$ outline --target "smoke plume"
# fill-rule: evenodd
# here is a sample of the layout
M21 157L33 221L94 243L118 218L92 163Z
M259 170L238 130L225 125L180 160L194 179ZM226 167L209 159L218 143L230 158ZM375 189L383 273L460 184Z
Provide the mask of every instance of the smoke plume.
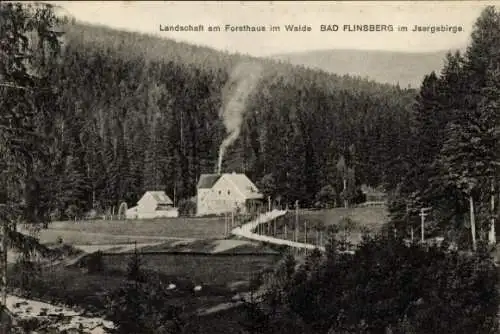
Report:
M228 147L239 137L248 99L257 86L262 72L261 65L254 63L240 63L232 72L227 83L223 91L223 103L219 115L222 119L227 132L227 136L220 145L219 152L217 173L220 174L224 155Z

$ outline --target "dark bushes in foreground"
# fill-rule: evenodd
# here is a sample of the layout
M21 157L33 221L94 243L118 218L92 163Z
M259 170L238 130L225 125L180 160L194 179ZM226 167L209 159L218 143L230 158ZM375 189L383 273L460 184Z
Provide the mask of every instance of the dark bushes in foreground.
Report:
M170 295L162 284L145 283L135 282L127 282L124 286L114 291L110 296L109 312L108 318L114 322L116 327L114 333L137 333L152 334L181 333L184 326L184 322L181 318L182 308L168 304Z
M413 333L417 334L444 333L498 333L497 315L499 298L497 290L498 279L497 270L492 259L485 249L471 255L449 251L445 245L428 247L415 244L407 246L403 241L383 236L364 239L355 255L339 254L333 251L337 246L329 247L326 256L317 252L309 255L304 264L295 268L295 260L289 255L273 273L264 279L264 300L248 308L253 310L248 316L255 314L255 305L265 314L260 314L259 319L266 319L267 333L279 333L284 324L295 322L307 333L387 333Z

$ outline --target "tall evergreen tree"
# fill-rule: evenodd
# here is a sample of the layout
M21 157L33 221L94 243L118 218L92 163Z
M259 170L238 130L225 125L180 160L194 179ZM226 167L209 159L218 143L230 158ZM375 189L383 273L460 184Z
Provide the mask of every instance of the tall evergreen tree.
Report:
M500 46L500 22L499 15L493 7L487 7L477 21L472 36L472 41L463 58L458 52L447 55L445 65L439 79L432 73L424 79L416 107L414 134L414 141L419 144L412 149L414 166L408 169L405 181L400 188L400 193L408 199L412 197L424 205L434 207L433 211L443 230L450 230L452 220L457 223L454 227L463 227L465 222L470 225L472 241L475 249L476 221L480 232L493 228L491 217L494 211L489 204L490 198L498 194L498 168L500 155L498 151L500 118L498 113L499 65L498 50ZM467 211L470 219L464 220Z
M7 283L6 274L8 243L16 246L28 253L37 248L38 244L16 231L15 224L19 219L29 223L35 223L47 216L40 211L51 206L45 203L41 205L35 193L41 193L43 168L48 167L50 160L50 138L46 135L52 131L52 124L48 121L54 111L55 94L48 80L51 73L48 69L54 64L61 49L60 38L61 34L56 29L61 20L55 16L52 5L0 3L0 83L0 101L2 112L0 116L0 148L2 159L0 182L5 188L4 201L0 206L1 238L0 282L1 292L1 306L5 308Z

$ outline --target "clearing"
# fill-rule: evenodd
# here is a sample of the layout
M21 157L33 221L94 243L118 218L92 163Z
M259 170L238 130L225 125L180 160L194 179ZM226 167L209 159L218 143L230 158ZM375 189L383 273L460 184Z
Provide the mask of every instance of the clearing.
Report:
M225 226L224 217L208 217L182 218L168 218L145 220L96 220L76 222L54 222L50 224L48 230L58 231L62 230L67 231L74 231L90 233L96 233L108 235L136 236L147 237L194 238L198 239L215 238L224 238Z
M378 231L382 226L388 222L388 216L386 208L382 207L366 207L362 208L338 208L327 210L299 210L297 219L296 212L291 210L284 216L256 228L254 232L258 234L267 235L282 239L290 240L294 240L294 231L297 220L298 222L298 234L297 242L313 244L320 246L324 246L326 242L326 235L325 231L328 226L337 225L341 225L343 220L347 218L354 222L354 227L352 231L345 236L351 243L356 244L360 242L364 233L370 233ZM342 232L337 235L342 236ZM307 227L307 236L305 232Z

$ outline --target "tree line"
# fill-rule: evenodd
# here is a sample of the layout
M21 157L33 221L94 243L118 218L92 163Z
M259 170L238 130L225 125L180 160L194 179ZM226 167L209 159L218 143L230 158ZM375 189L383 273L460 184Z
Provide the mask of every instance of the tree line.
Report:
M51 105L52 113L44 120L51 123L47 136L54 138L50 146L51 158L37 176L39 188L43 186L47 203L52 203L50 213L57 218L73 217L92 209L105 210L124 202L134 205L146 189L164 190L177 201L195 196L197 179L201 173L213 173L216 167L219 146L226 134L218 112L223 102L222 92L231 70L250 56L227 54L209 49L149 36L78 24L69 24L64 27L65 51L60 61L52 65L48 86L57 94ZM410 129L409 112L415 92L358 78L344 77L264 59L251 59L261 62L265 69L259 85L249 98L240 136L224 157L222 170L228 172L244 172L255 182L265 188L265 193L286 203L293 203L298 199L305 207L314 204L322 188L332 189L340 204L344 198L353 199L360 184L395 186L402 168L398 158L407 151Z
M197 175L215 170L218 146L225 135L217 112L221 104L221 91L230 70L243 57L220 54L210 50L163 41L168 47L185 47L181 57L172 50L167 62L168 48L153 49L153 37L119 32L109 41L112 31L74 25L57 27L51 6L5 3L0 4L0 149L2 154L0 219L2 223L0 265L2 308L6 297L6 260L8 243L29 254L37 244L36 240L16 232L15 225L18 221L37 222L53 215L70 216L93 207L108 207L120 201L134 201L145 189L161 187L175 190L180 199L194 196ZM488 6L477 21L467 53L448 55L442 73L427 75L414 105L412 91L270 62L258 90L252 96L240 138L228 154L223 170L242 169L255 180L267 179L267 192L286 201L314 201L319 190L329 185L344 198L352 184L383 185L394 194L390 206L394 227L404 231L414 219L413 210L422 206L433 206L433 230L462 236L464 229L475 246L475 222L479 232L490 230L498 195L498 47L500 43L500 13ZM246 304L249 320L244 326L251 332L279 332L291 328L313 333L374 333L497 332L498 284L497 268L480 242L475 253L465 254L445 245L434 247L406 243L400 238L390 233L365 239L353 255L340 254L334 237L327 245L325 256L315 251L299 269L291 256L264 280L263 300ZM154 290L134 283L117 292L112 317L122 320L145 310L152 328L157 328L156 314L173 313L159 321L178 327L176 312L155 297ZM139 295L139 304L127 298L133 292Z
M411 144L403 160L405 170L395 192L391 207L393 222L397 228L405 233L419 222L418 210L423 207L431 207L431 214L427 227L430 235L439 234L469 246L476 247L477 239L495 241L495 221L498 221L500 185L499 180L500 152L499 147L500 132L499 91L500 85L498 49L500 45L500 13L493 7L487 7L476 22L471 37L471 42L464 54L457 52L448 54L441 73L430 73L423 81L411 119Z

